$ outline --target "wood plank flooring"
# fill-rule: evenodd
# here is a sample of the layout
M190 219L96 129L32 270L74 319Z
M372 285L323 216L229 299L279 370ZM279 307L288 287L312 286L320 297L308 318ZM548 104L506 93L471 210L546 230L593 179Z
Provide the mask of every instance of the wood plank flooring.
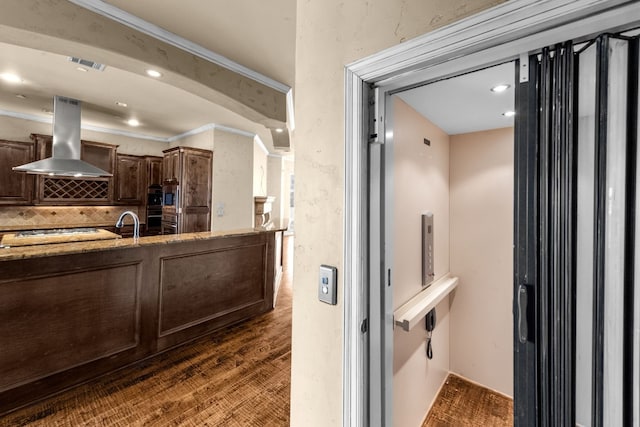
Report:
M458 376L450 374L437 397L422 427L472 426L477 427L506 427L513 426L513 403L512 399L468 381Z
M291 352L292 259L293 237L286 237L284 241L285 253L285 271L275 310L241 324L236 325L118 372L106 376L0 418L0 426L117 426L289 426L290 371Z

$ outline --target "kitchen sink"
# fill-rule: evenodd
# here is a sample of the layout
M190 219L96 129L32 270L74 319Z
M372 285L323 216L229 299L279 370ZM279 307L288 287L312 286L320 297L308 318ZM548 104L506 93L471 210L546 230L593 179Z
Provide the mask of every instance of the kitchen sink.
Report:
M24 231L17 233L15 237L32 237L55 236L61 236L81 234L92 233L97 233L99 229L95 228L84 227L86 228L71 228L55 229L33 230Z

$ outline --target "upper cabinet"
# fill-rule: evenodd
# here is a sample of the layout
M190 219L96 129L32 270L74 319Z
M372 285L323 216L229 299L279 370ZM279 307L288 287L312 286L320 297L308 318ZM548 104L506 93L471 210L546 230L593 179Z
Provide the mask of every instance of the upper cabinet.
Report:
M117 154L116 159L115 190L115 197L114 201L116 204L131 205L146 205L146 198L150 185L161 185L162 181L162 158L154 156L139 156L124 154Z
M211 226L212 170L213 152L208 150L186 147L177 147L164 151L163 172L166 180L177 180L178 192L178 198L175 213L177 217L177 232L182 233L202 231L209 231Z
M161 157L149 156L145 156L146 165L147 171L147 187L154 185L154 186L161 185L163 180L163 158Z
M141 156L128 155L124 154L117 154L116 159L115 194L115 204L139 205L144 203L146 173L147 172L145 158Z
M87 204L102 205L111 204L113 200L113 177L83 178L52 177L44 175L38 175L36 179L36 204ZM88 141L81 141L81 159L114 175L115 170L117 145ZM36 144L36 159L42 159L52 156L52 135L31 134L31 138Z
M163 181L172 180L180 180L180 147L175 148L163 151L164 155L163 160Z
M32 142L19 142L0 140L0 205L18 205L31 204L33 200L33 193L34 177L21 172L15 172L11 168L34 161L35 152L35 144Z
M112 177L83 177L79 178L29 174L13 171L12 167L51 157L52 153L52 135L31 134L31 142L21 142L0 140L0 205L113 205L137 205L146 206L148 189L151 185L160 186L163 180L163 157L155 156L139 156L117 153L117 145L81 140L81 159L112 174ZM181 170L178 164L170 170L171 175Z
M99 168L112 174L115 174L116 166L116 153L117 145L113 145L109 144L90 141L81 141L81 159Z

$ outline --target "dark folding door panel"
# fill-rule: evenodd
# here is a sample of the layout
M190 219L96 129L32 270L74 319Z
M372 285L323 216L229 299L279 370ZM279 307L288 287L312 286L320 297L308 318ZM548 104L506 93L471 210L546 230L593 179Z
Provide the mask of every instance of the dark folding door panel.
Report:
M640 183L637 171L638 95L638 41L619 36L604 35L577 50L570 41L529 56L528 79L517 87L515 215L514 326L515 393L514 414L516 426L608 426L638 425L638 325L637 282L639 256L636 252L636 183Z
M515 296L514 301L515 321L515 388L514 417L517 426L549 426L570 425L574 417L573 395L574 373L572 362L574 341L573 334L575 274L575 220L576 186L575 111L576 107L574 54L571 43L564 43L529 58L529 82L519 84L517 94L516 147Z

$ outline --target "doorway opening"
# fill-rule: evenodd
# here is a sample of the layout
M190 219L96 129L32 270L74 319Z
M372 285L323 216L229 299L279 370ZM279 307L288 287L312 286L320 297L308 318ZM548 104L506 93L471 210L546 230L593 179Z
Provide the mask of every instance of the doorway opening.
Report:
M386 223L392 230L386 244L388 253L392 253L391 275L394 318L396 323L393 333L393 425L430 425L444 418L465 425L464 411L426 416L433 403L444 385L441 396L447 395L448 374L455 374L495 393L491 409L483 402L465 402L490 425L512 425L513 365L512 291L513 283L513 226L514 116L515 62L495 66L417 87L392 95L386 102L386 180L392 191L385 195L387 204L392 205ZM458 283L435 307L435 327L430 327L423 321L401 328L401 314L421 303L421 299L442 292L449 276ZM430 215L433 249L432 270L425 284L422 221L423 214ZM486 399L486 393L470 393L470 398ZM458 388L467 383L453 380Z
M399 91L519 58L521 67L526 66L529 53L564 40L584 40L607 30L614 31L636 25L640 20L640 11L630 2L551 1L544 4L526 0L508 2L457 24L424 36L409 44L385 51L348 66L346 74L346 141L346 184L345 283L351 282L352 286L345 289L345 364L344 425L393 425L393 305L393 290L390 271L393 264L393 254L387 251L392 240L391 227L382 227L393 215L388 210L386 197L393 193L386 180L388 156L386 139L389 135L386 125L388 118L386 109L390 98ZM525 408L536 412L535 402Z

